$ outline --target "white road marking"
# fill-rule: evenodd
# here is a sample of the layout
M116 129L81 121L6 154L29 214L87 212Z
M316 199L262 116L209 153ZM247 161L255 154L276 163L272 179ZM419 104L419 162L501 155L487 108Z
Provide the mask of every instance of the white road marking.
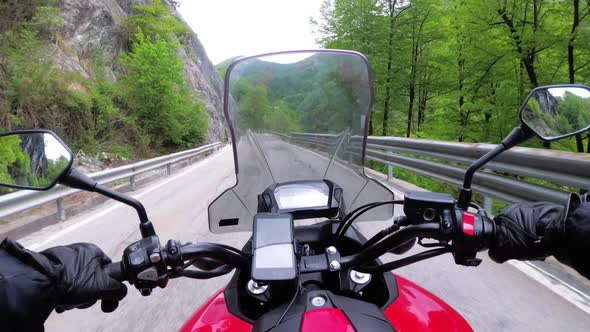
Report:
M47 244L79 228L95 221L117 209L122 207L126 207L128 206L118 202L107 208L95 213L81 221L73 224L61 230L50 236L43 241L29 245L28 248L34 251L38 250ZM181 171L174 175L145 189L141 192L131 196L138 199L174 181L190 172L205 166L215 158L222 154L227 147L224 147L213 155L193 165L183 169Z
M548 272L541 269L528 262L516 261L509 261L508 263L532 279L541 284L581 310L589 314L590 314L590 297L569 284Z

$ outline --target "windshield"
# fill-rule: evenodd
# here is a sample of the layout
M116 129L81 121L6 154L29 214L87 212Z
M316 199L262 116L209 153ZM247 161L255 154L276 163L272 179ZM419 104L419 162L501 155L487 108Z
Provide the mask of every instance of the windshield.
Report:
M315 180L328 179L342 187L345 211L351 211L361 205L378 201L393 200L393 195L390 190L365 176L363 167L365 138L367 121L373 102L373 90L369 65L365 58L358 53L339 51L304 51L251 57L238 60L227 69L226 76L225 114L231 128L236 169L237 184L218 197L209 207L210 230L214 232L245 231L251 230L253 218L257 211L258 195L272 184L298 180ZM384 220L392 217L393 211L390 206L385 206L365 215L366 220ZM302 197L301 203L311 199Z

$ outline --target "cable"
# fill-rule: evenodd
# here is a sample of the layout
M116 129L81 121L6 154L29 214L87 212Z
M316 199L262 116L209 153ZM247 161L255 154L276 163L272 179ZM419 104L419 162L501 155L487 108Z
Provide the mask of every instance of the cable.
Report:
M366 204L359 207L346 215L346 216L342 221L336 232L336 235L344 235L349 226L347 226L349 222L349 220L355 216L358 211L361 214L370 209L384 203L390 203L388 202L375 202L367 204Z
M298 271L297 279L297 288L293 297L291 301L274 326L273 329L277 327L282 321L286 315L293 305L297 297L303 289L300 283L299 284L300 278L299 280L300 275L300 271Z
M294 296L286 309L280 317L279 319L273 328L273 329L277 327L282 321L286 315L293 305L296 299L300 292L300 288L299 286L294 295Z
M170 277L173 278L184 277L194 279L208 279L218 277L230 273L234 268L225 264L224 266L219 267L210 271L192 270L188 269L186 270L174 271L170 271L171 273Z
M452 252L452 246L445 246L447 247L429 250L407 257L385 264L377 266L371 266L355 267L354 270L359 272L366 273L379 273L389 271L411 264L427 259L438 256L443 254Z
M353 214L360 210L369 206L370 206L381 203L382 202L372 202L374 203L369 203L361 206L352 211L345 216L344 219L341 220L341 223L337 229L336 234L340 234L341 231L344 226L344 224L347 220L351 218Z
M371 238L361 246L360 250L362 250L371 246L375 244L385 237L400 229L399 225L395 224L379 232Z
M391 234L384 238L379 242L370 247L363 249L361 252L348 256L341 257L341 267L354 267L367 262L371 262L391 249L416 237L427 237L441 239L446 239L448 236L441 232L441 226L438 224L422 224L407 226Z
M339 235L343 236L346 232L348 229L357 218L366 212L377 207L390 204L394 205L395 204L403 204L403 201L399 200L395 201L389 201L385 202L375 203L371 205L366 207L360 211L353 217L345 221L343 221L343 226L340 233L336 234Z

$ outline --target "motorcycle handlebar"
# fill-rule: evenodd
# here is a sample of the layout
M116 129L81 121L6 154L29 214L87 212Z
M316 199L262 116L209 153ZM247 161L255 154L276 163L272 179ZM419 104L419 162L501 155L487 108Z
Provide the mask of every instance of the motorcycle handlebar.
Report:
M185 276L202 279L218 276L225 274L236 268L241 269L246 268L249 264L249 256L237 249L227 245L210 243L199 243L195 244L187 244L179 247L180 255L174 255L169 248L162 248L163 255L166 265L174 270L180 267L183 271L183 265L188 261L192 262L189 264L200 267L199 260L202 259L206 267L200 271L189 271L179 272L181 276ZM126 273L135 273L125 269L125 264L122 262L115 262L103 266L103 271L112 278L120 282L134 280L135 276L130 276ZM145 263L149 259L143 259Z
M249 264L249 256L245 254L240 250L226 245L214 243L200 242L202 243L190 244L185 245L180 248L182 260L189 260L201 258L210 259L217 261L235 268L241 269L247 267Z
M471 214L458 209L457 226L445 229L445 223L432 223L410 224L380 239L375 243L364 248L358 253L340 258L340 264L344 267L354 267L365 266L397 246L415 238L432 238L447 242L452 241L453 245L445 247L444 252L452 252L457 264L470 265L477 264L476 253L486 249L494 235L495 229L493 221L483 214ZM242 251L227 245L206 242L181 245L175 241L169 241L168 246L162 248L162 259L167 267L172 269L167 271L171 278L184 276L199 279L207 279L226 274L235 268L240 269L248 269L250 262L250 256ZM134 271L126 271L124 262L116 262L104 266L104 271L115 280L132 282L136 277ZM319 265L300 263L301 273L315 272L329 269L325 255L315 255ZM429 252L419 258L421 260L431 256L441 254L442 252ZM183 270L190 265L196 266L200 270ZM308 257L301 260L314 259ZM143 260L148 262L149 258Z

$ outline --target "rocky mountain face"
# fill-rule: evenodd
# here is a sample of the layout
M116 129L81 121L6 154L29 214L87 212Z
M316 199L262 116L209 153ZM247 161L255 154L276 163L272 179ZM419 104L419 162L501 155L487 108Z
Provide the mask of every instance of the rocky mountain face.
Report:
M148 4L151 0L57 0L58 5L61 9L64 23L60 28L53 48L56 64L63 70L78 72L86 77L92 78L94 74L93 64L98 54L104 62L105 70L108 80L117 81L117 60L120 53L129 50L128 39L123 25L126 19L133 11L133 6ZM179 56L185 61L185 75L193 90L200 100L205 103L210 116L209 135L209 141L218 141L226 139L222 107L223 83L217 71L207 56L203 46L194 33L187 39L188 46L179 50Z

